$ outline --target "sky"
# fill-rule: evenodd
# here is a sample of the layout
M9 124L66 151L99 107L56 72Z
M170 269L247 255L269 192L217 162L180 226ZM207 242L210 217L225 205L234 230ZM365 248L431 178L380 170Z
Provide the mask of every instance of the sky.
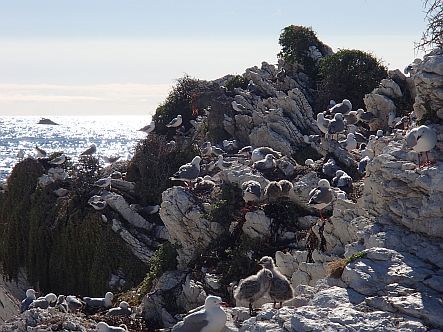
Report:
M150 115L164 99L176 79L186 74L201 79L211 80L230 74L243 74L245 69L263 62L276 63L279 50L278 38L283 28L291 24L311 26L320 40L332 47L334 51L345 48L368 51L380 58L389 69L403 68L422 54L414 51L414 42L418 41L425 28L423 0L274 0L270 1L258 0L155 0L0 0L0 115L98 115L119 114Z

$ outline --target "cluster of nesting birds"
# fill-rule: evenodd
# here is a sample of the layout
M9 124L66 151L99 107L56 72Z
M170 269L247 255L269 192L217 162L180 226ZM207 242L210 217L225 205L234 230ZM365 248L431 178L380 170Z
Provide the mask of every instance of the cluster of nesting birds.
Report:
M336 104L332 99L328 108L326 111L318 113L317 118L317 126L327 139L337 139L340 145L348 151L358 153L360 157L357 169L361 174L365 173L366 166L370 160L374 157L374 144L376 140L381 138L384 134L382 130L378 130L375 135L366 136L365 131L358 132L357 124L369 124L378 118L372 112L367 112L362 109L352 110L352 104L348 99L344 99L341 103ZM390 134L395 134L399 131L403 133L407 128L413 127L406 136L406 146L418 153L418 167L430 164L427 152L435 146L437 140L435 132L430 128L426 126L415 127L415 122L411 119L413 116L396 117L395 111L388 114L388 126L390 130ZM304 137L306 143L310 143L319 138L314 135ZM422 153L426 153L426 162L422 162L420 157ZM307 165L312 164L312 160L308 159ZM345 135L344 140L339 140L339 137Z
M76 313L80 311L91 312L101 312L108 316L128 316L132 315L132 310L126 301L121 301L118 307L112 307L113 293L108 291L103 298L98 298L84 297L81 299L76 296L72 295L67 296L63 295L56 296L54 293L49 293L41 297L36 297L37 292L33 289L28 289L26 292L26 298L21 302L20 311L23 312L30 309L39 308L44 310L52 308L53 310L57 310L64 313ZM99 322L96 327L96 330L101 332L120 331L127 331L127 329L124 325L119 327L111 326L104 322Z
M263 267L255 274L241 280L238 285L234 290L234 296L237 301L243 301L249 303L249 311L251 316L255 313L254 306L257 301L265 297L269 298L273 303L275 309L277 302L281 308L282 303L293 298L293 289L288 279L276 267L272 258L268 256L265 256L257 263ZM206 331L217 332L223 331L227 319L226 312L220 307L226 305L219 296L208 295L203 306L193 310L172 328L172 332L202 332Z

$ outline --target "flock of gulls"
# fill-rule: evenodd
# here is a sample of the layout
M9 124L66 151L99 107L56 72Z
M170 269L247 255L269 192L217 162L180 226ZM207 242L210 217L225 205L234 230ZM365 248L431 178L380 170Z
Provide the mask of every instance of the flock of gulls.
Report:
M126 301L121 301L118 307L112 307L112 301L114 296L112 292L107 292L103 298L99 298L83 297L82 299L76 296L72 295L67 296L63 295L56 296L54 293L49 293L41 297L36 297L37 292L33 289L28 289L26 292L26 298L21 302L20 311L23 312L30 309L37 308L44 310L57 310L63 313L76 313L80 311L91 313L100 312L107 316L129 316L133 314L132 310ZM108 325L106 322L101 321L96 324L96 331L101 332L112 332L110 331L122 332L127 331L127 327L123 324L117 327Z
M280 174L284 174L286 178L270 182L264 187L256 180L245 180L240 186L247 211L260 202L271 202L280 198L289 198L293 190L293 183L288 180L294 173L296 162L269 147L240 147L236 140L224 140L221 144L215 145L208 141L199 146L200 153L189 162L181 166L169 179L183 182L187 188L194 190L211 190L224 179L220 175L210 176L218 171L241 172L246 164L254 172L265 174L276 171ZM368 135L357 125L367 124L376 119L375 115L362 109L352 110L352 103L345 98L340 104L331 101L327 110L317 115L317 126L326 140L335 140L346 150L359 158L357 171L364 175L366 166L375 156L374 143L384 135L380 129L375 135ZM262 267L257 273L239 281L238 285L234 288L234 298L239 301L248 303L251 316L255 313L254 304L265 296L273 303L274 308L293 298L294 293L290 282L277 268L272 257L265 256L257 263ZM106 311L106 315L131 315L132 311L127 302L122 301L118 307L112 308L113 294L109 292L102 298L94 298L58 295L50 293L43 297L36 298L36 292L32 289L28 289L21 306L22 312L31 308L56 308L63 312L76 312L85 308ZM353 179L343 170L339 168L334 159L330 158L322 166L322 172L329 179L323 178L318 181L317 186L310 191L308 205L320 211L320 220L324 220L323 210L336 199L346 199L346 195L352 190ZM221 307L225 304L220 297L209 295L206 299L204 306L195 309L171 329L177 332L222 331L227 319L225 311ZM405 138L405 146L418 154L418 167L425 167L431 164L427 153L436 145L437 140L435 132L429 127L424 125L416 127L409 118L396 118L394 114L389 114L388 124L391 132L386 134L395 134L396 130L407 131ZM109 176L99 180L94 184L101 189L111 189L113 179L122 178L121 172L115 172ZM147 215L157 213L160 207L158 205L145 207L134 204L130 208ZM96 195L90 198L89 203L96 210L104 209L106 205L102 195ZM96 331L125 331L125 326L113 327L104 322L98 322ZM176 131L183 126L183 117L178 115L166 125ZM308 144L316 144L321 140L319 135L306 135L303 140ZM56 167L61 165L68 159L63 154L48 162ZM153 120L149 125L140 130L150 135L156 128ZM81 156L94 154L98 148L92 144ZM36 151L40 157L46 157L48 153L36 146ZM311 159L307 159L304 166L313 167L318 163ZM52 177L63 176L57 171L53 171ZM175 141L170 141L169 145L175 148ZM110 163L117 161L110 158L106 161ZM426 161L421 158L423 153L426 157Z

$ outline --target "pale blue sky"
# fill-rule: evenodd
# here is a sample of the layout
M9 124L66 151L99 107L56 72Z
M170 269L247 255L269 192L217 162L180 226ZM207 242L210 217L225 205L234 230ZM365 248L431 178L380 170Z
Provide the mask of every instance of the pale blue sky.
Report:
M391 68L403 68L416 57L412 43L418 40L425 26L422 0L321 0L315 1L277 0L271 1L251 0L205 0L171 1L127 0L0 0L0 114L85 114L126 113L146 114L154 111L159 102L163 100L171 84L185 73L204 79L214 79L229 73L243 73L246 68L264 62L277 63L276 54L279 50L278 38L282 28L291 24L312 26L319 38L333 48L355 48L373 52Z

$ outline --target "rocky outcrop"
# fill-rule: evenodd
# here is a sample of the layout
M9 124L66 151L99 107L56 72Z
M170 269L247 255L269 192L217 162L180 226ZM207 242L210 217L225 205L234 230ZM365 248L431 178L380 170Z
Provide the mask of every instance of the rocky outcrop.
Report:
M244 77L253 82L258 92L252 93L237 89L234 100L244 111L233 110L225 116L223 123L225 130L244 145L262 146L264 142L271 147L287 155L293 154L296 143L303 143L303 134L307 132L317 132L318 130L314 120L312 108L299 87L298 83L286 75L285 80L289 89L284 92L276 88L274 83L276 70L275 66L263 63L261 68L255 67L247 69Z
M182 187L177 186L168 189L162 193L162 202L160 212L160 216L168 230L171 242L178 245L178 263L179 267L185 267L199 253L206 249L211 242L221 235L224 229L219 223L208 220L203 207L197 203L196 199L190 191Z
M435 115L441 120L443 120L443 49L436 49L425 56L422 62L417 67L413 76L413 77L417 92L414 105L414 110L418 120L424 118L432 120Z

